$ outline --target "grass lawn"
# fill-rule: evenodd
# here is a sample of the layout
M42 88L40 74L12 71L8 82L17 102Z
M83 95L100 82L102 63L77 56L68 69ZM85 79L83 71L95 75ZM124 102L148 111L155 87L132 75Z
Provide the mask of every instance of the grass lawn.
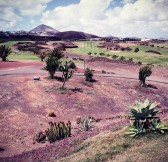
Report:
M12 49L12 53L8 56L8 58L10 61L15 60L32 60L33 61L40 60L38 56L33 54L32 52L25 51L21 51L20 50L19 55L18 55L14 53L14 48L12 46L19 41L9 41L4 43L0 44L3 45L1 44L5 45L6 45L6 46L11 48Z
M168 153L167 155L168 149L167 145L168 139L168 133L164 134L158 134L150 133L143 136L137 138L133 138L126 135L125 134L126 128L117 131L113 131L103 132L98 135L94 137L92 137L86 140L79 145L74 152L74 153L67 157L66 157L56 161L59 162L82 162L103 162L107 161L122 162L132 162L139 161L137 162L150 161L154 161L161 162L168 161Z
M131 47L133 50L128 52L122 51L120 52L116 51L112 52L102 48L98 48L97 46L99 42L89 41L83 41L85 42L78 41L80 42L75 42L78 46L78 48L70 49L68 49L68 51L73 53L80 54L88 54L90 51L92 54L92 56L101 56L98 54L102 52L106 54L105 56L107 57L107 54L111 55L107 58L111 58L111 56L115 54L115 55L122 56L126 57L127 59L132 58L136 62L140 61L146 64L153 64L157 65L168 66L168 50L160 48L155 47L141 46L133 46ZM163 55L159 55L150 53L146 53L147 50L154 50L159 52ZM135 54L134 49L137 47L141 50L137 53L136 52Z
M12 53L8 56L8 58L10 61L15 60L32 60L33 61L40 60L40 58L36 55L32 54L34 53L29 52L25 52L21 51L23 52L19 52L19 55Z

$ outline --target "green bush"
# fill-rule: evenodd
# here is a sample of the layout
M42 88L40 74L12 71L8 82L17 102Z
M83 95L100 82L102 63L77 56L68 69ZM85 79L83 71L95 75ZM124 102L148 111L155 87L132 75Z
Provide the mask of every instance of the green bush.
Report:
M85 76L85 80L91 82L93 77L93 70L90 68L88 66L85 70L84 74Z
M162 123L157 115L158 115L159 110L156 109L156 107L160 104L156 102L152 103L147 99L143 102L145 103L140 102L136 102L136 103L130 106L130 112L131 116L130 120L133 121L133 125L132 125L128 127L128 131L125 133L133 137L138 136L136 135L142 134L146 132L151 132L149 131L164 133L167 129L168 131L168 127L167 127Z
M123 56L122 56L118 59L122 61L126 60L127 59Z
M139 52L139 48L135 48L134 52L137 52L135 53Z
M91 55L93 53L89 52L88 51L88 55Z
M112 54L112 58L115 59L118 57L118 56L114 54L113 56Z
M102 56L106 54L102 52L101 52L98 54Z
M146 78L147 77L149 77L152 73L151 67L152 68L150 65L147 65L142 67L139 69L139 74L140 86L145 87L147 87L146 82L145 84Z
M59 68L60 62L59 60L64 57L64 56L63 52L55 48L53 50L49 51L48 56L47 56L45 61L46 63L46 70L49 72L50 78L54 78L54 75L57 69Z

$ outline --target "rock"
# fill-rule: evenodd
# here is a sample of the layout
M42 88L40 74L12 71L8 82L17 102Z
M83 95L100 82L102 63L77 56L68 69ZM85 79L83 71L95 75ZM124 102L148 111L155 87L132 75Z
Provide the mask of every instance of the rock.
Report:
M32 78L34 79L32 80L40 80L40 77L36 76Z
M0 152L4 151L5 149L1 147L0 148Z
M33 144L35 144L36 140L38 143L44 143L44 142L46 138L46 135L42 132L38 132L40 133L36 134L33 140Z
M56 117L55 113L51 111L48 113L49 118L50 117Z

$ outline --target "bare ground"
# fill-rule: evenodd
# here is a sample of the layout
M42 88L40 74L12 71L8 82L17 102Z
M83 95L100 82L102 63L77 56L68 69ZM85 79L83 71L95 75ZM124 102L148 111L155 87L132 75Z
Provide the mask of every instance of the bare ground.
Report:
M15 75L0 76L1 81L0 86L1 90L0 95L0 107L1 111L0 118L0 126L1 130L0 139L0 147L5 149L0 153L0 157L5 157L23 153L23 152L45 146L47 144L37 144L33 145L33 136L40 131L44 131L48 126L48 121L59 121L61 120L66 122L70 120L74 128L78 127L75 123L76 116L90 115L96 118L104 119L95 125L100 127L111 122L108 118L111 116L122 114L127 114L129 108L127 107L136 100L143 100L147 98L152 102L157 101L161 103L160 109L168 109L168 85L166 84L152 82L148 81L148 83L153 84L157 87L157 89L147 88L149 89L140 88L138 85L138 81L134 80L111 78L105 78L101 76L96 76L95 78L98 82L90 83L86 83L83 77L75 76L69 81L66 83L66 87L73 89L73 90L62 93L57 89L63 84L56 80L48 80L44 74L40 74L41 81L33 81L33 74L19 74ZM138 66L120 65L102 62L87 63L87 64L99 71L103 69L110 71L111 69L120 70L129 70L136 73L139 67ZM158 67L154 69L153 75L156 77L167 78L167 69ZM56 115L56 118L51 118L47 116L49 111L54 111ZM75 131L73 128L73 134Z

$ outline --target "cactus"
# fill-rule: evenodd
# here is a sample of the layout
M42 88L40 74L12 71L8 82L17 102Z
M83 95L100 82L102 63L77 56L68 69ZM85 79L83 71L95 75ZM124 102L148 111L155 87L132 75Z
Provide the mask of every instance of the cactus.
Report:
M147 86L145 82L147 76L148 78L152 73L151 66L147 65L145 66L140 68L139 73L140 86L144 87L148 87Z
M62 139L66 137L70 137L71 135L71 123L69 120L67 124L66 123L66 126L64 122L52 123L54 122L49 122L49 127L45 132L47 137L50 142L54 142L58 140Z
M65 63L60 66L59 70L62 72L63 84L61 88L64 89L65 83L67 81L72 77L76 68L76 66L74 62L70 61L66 61Z

